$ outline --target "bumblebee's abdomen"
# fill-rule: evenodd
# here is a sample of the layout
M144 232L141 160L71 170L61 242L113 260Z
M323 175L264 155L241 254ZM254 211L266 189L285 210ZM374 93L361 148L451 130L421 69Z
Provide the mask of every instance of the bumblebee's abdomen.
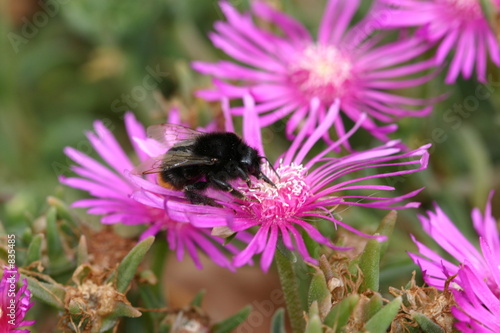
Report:
M177 188L172 184L164 179L164 175L163 177L162 173L158 173L157 179L158 185L159 185L165 188L173 190L179 190L183 188Z
M182 190L186 185L190 185L202 180L204 174L200 167L196 166L188 166L182 167L174 168L162 171L158 175L158 181L159 185L166 188L178 190Z

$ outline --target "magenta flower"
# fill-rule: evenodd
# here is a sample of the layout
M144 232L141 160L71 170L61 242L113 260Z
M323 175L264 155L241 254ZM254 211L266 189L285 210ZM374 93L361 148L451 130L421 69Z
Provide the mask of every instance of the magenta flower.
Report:
M300 229L304 231L314 240L331 248L341 250L346 248L336 246L310 223L310 219L318 219L339 225L357 234L372 238L384 239L384 237L367 235L353 228L334 215L337 205L371 207L380 209L417 207L419 203L400 204L403 200L414 196L419 190L400 196L388 198L378 193L395 190L390 186L377 184L374 180L412 173L426 168L428 158L427 145L414 151L402 153L397 147L398 141L391 141L380 147L338 158L327 157L327 154L340 145L360 126L365 117L362 116L354 128L337 142L306 162L305 158L311 149L332 125L339 113L338 99L327 112L321 125L315 129L314 118L320 110L320 101L314 98L311 108L312 114L291 145L275 165L277 175L268 167L264 166L264 172L276 186L253 179L251 189L241 180L234 181L232 185L248 199L240 200L224 192L216 191L207 194L219 202L223 208L191 204L185 200L172 199L173 191L133 175L134 181L143 189L134 195L134 199L157 208L164 208L171 217L179 221L184 220L200 227L227 227L234 232L246 231L255 227L257 231L245 249L234 257L234 265L238 267L247 264L254 255L262 254L261 264L262 270L267 271L272 262L279 238L290 251L296 249L305 260L316 262L307 251ZM256 149L263 156L260 128L251 98L245 96L244 137L247 144ZM374 168L384 168L384 173L376 173ZM230 112L225 107L226 115ZM355 174L362 171L362 176Z
M286 129L289 136L298 131L303 120L312 116L311 100L315 98L319 100L318 110L314 113L314 124L319 125L324 121L328 108L339 107L344 114L355 122L365 113L370 116L360 125L375 137L385 142L389 140L387 134L396 130L395 121L403 117L423 117L431 111L430 101L400 96L393 90L418 86L428 81L434 74L423 74L435 65L431 60L409 63L430 47L416 37L378 46L378 38L367 39L374 28L367 18L349 29L349 24L359 5L359 1L330 0L320 25L317 40L313 39L305 28L300 23L260 1L252 2L252 13L259 19L272 23L282 33L274 33L255 25L249 13L240 14L228 3L223 1L219 4L228 22L216 22L215 27L216 32L209 34L213 44L240 63L221 61L217 63L194 62L193 67L200 72L215 77L215 90L200 91L198 95L208 100L217 100L223 98L240 98L249 92L255 100L260 126L265 127L290 114ZM333 125L338 137L344 137L345 129L342 117L338 116ZM234 108L234 115L240 115L244 112L242 108ZM330 142L328 130L322 135ZM378 126L377 122L388 123L388 126ZM347 141L343 144L348 147Z
M458 274L458 279L462 280L461 290L452 289L458 307L452 308L452 313L458 321L455 326L460 332L469 333L487 333L500 332L500 319L498 315L500 312L500 266L494 267L495 279L493 283L486 281L482 278L483 274L471 265L466 264L459 269ZM495 258L491 258L498 264L498 251Z
M457 261L460 265L452 263L413 238L419 250L419 254L409 254L415 263L419 265L424 275L424 280L430 285L443 290L447 280L455 275L452 281L452 290L458 306L453 313L459 322L456 326L463 332L500 332L500 319L498 315L500 311L500 237L495 220L491 214L491 193L483 217L478 209L472 210L472 219L474 227L479 236L480 251L464 237L442 210L436 205L435 212L429 211L427 217L423 216L419 217L425 232L429 234L443 249Z
M95 133L89 132L87 136L93 148L106 163L102 163L83 153L71 147L66 147L65 152L77 165L72 166L72 170L80 177L60 177L60 182L66 185L83 190L89 193L93 198L76 201L72 206L86 208L89 214L103 215L101 222L105 224L121 223L130 225L143 224L149 228L141 235L141 239L156 234L161 231L166 231L166 236L170 249L176 252L177 257L180 262L187 251L198 269L202 267L198 253L200 251L206 254L217 264L233 270L230 260L226 256L222 248L223 239L211 236L210 229L204 229L185 223L177 222L166 215L163 207L157 208L145 205L131 198L131 194L139 189L128 177L128 173L134 169L134 165L112 134L101 121L96 121L94 125ZM150 144L147 151L142 149L144 141L148 141L144 127L137 121L131 113L126 113L125 118L125 125L136 156L139 161L144 161L161 153L150 149L158 148ZM229 252L234 254L238 251L237 247L231 244L225 247ZM175 109L170 115L170 120L174 122L178 119ZM155 175L147 175L149 181L155 182Z
M28 288L27 280L23 278L23 284L21 287L17 287L19 275L17 268L13 268L7 265L8 266L4 266L2 278L0 282L0 333L29 333L30 330L20 328L32 325L36 322L24 320L27 312L35 303L30 303L31 294Z
M401 1L397 0L379 0L390 7L390 15L384 26L388 28L418 27L417 34L430 42L438 45L436 57L436 63L441 64L445 63L447 56L454 50L453 56L446 79L446 83L450 84L455 82L460 72L466 80L471 77L472 73L475 67L478 80L482 82L486 81L486 69L489 55L490 59L498 66L500 66L500 47L497 39L481 9L480 0L426 0L422 1L410 0ZM500 0L491 0L491 7L498 16L500 10Z

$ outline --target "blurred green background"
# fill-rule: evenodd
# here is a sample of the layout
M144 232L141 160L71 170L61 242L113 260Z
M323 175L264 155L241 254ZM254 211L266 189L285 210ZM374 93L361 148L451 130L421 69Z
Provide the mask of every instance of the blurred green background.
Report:
M0 50L0 220L11 233L23 230L46 208L46 196L61 192L68 202L86 196L81 191L60 187L57 176L72 174L68 169L70 163L62 152L65 146L75 147L95 157L86 140L83 132L91 130L93 121L99 119L106 121L120 141L127 144L122 121L125 110L132 110L145 125L163 122L168 107L174 104L181 105L186 119L203 123L210 117L209 105L193 97L194 90L210 85L210 80L192 71L189 64L192 60L215 60L227 57L211 46L207 36L214 22L222 17L215 0L150 0L141 2L130 0L0 0ZM430 97L446 91L450 94L448 99L437 104L432 115L427 118L409 118L401 121L399 131L393 135L414 148L425 143L433 143L429 170L406 178L397 185L401 194L423 186L427 187L418 197L425 210L436 200L462 229L473 236L469 210L476 205L483 209L489 190L500 188L500 72L490 64L488 76L491 82L486 86L471 80L459 80L456 85L445 86L443 82L446 70L426 86L400 93ZM411 270L416 269L404 252L415 249L408 236L410 232L424 239L414 210L401 211L396 233L384 262L382 292L389 285L399 286L408 281ZM314 32L325 4L325 0L274 0L274 4L295 16ZM352 209L344 219L359 227L376 225L385 212ZM366 142L367 136L359 135L355 147L373 146L374 142ZM232 0L232 4L241 10L248 8L248 0ZM500 194L494 198L494 214L500 217ZM360 13L366 12L372 1L364 1ZM277 150L286 148L286 140L280 140L281 146ZM451 113L460 106L466 111ZM277 156L278 152L270 151L269 156Z

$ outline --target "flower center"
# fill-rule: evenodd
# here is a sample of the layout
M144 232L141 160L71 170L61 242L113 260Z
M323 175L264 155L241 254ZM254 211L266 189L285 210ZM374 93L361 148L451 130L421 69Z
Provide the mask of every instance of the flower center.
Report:
M317 97L322 101L326 103L331 103L336 97L340 97L345 94L349 80L352 76L352 62L334 46L312 45L303 50L292 63L290 67L289 76L290 82L308 98Z
M250 199L244 209L249 214L254 218L264 223L279 223L288 219L289 217L294 216L310 196L309 187L305 179L305 171L304 166L293 164L285 166L281 165L276 171L280 177L279 179L274 172L267 167L263 167L263 171L277 187L275 187L264 182L254 183L255 188L248 188L245 184L237 188L248 198Z

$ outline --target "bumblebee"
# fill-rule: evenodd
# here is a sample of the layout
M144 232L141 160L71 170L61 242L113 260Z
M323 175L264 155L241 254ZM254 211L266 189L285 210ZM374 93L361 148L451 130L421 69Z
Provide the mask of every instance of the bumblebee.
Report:
M261 171L261 162L267 159L263 156L259 156L257 150L251 147L235 134L230 132L219 132L203 133L177 124L162 124L150 126L147 130L148 137L152 138L168 149L166 153L138 167L135 173L144 174L158 173L158 183L164 187L184 191L187 198L191 203L215 206L222 206L213 199L204 195L203 191L210 187L227 192L240 199L245 199L244 195L233 187L229 182L236 179L244 180L250 189L252 185L250 175L260 179L273 186L276 185Z

